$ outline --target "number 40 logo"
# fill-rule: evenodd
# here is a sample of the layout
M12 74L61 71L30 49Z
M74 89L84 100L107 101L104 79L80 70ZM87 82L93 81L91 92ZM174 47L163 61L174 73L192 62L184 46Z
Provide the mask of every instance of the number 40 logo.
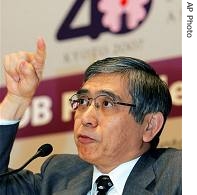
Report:
M148 13L150 9L152 0L76 0L71 7L66 16L57 33L57 39L60 40L68 39L83 36L89 36L92 38L98 38L99 34L104 32L109 31L112 33L119 34L126 33L130 31L134 30L141 25L146 18ZM77 27L73 27L72 22L76 19L77 15L82 8L88 4L89 13L89 19L90 23L88 25Z

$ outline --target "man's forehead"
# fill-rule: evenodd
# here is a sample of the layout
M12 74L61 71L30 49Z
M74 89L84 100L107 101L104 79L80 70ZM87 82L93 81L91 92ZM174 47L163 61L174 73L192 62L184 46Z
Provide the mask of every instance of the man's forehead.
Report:
M97 93L95 92L105 90L107 91L111 91L117 94L123 94L128 93L128 77L123 77L122 74L112 73L110 74L102 73L93 76L90 78L85 82L83 84L81 88L82 89L88 90L88 92Z
M87 84L96 85L104 84L113 85L111 86L117 85L117 83L121 84L126 83L128 83L128 77L123 75L124 74L116 73L101 73L97 74L91 77L82 84L85 85L89 85Z
M76 93L79 94L84 94L89 96L94 97L101 95L104 95L109 96L115 100L120 100L122 99L120 95L116 92L108 89L109 90L103 89L95 91L88 90L88 89L83 88L81 89Z
M116 94L116 92L110 89L106 89L94 90L94 91L84 88L82 88L76 92L79 94L91 94L100 95L100 94L104 95L108 95L112 96Z

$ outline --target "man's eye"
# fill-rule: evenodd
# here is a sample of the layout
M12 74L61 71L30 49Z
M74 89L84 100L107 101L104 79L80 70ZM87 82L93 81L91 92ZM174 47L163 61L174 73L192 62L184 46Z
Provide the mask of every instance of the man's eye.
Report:
M113 105L114 105L112 101L106 100L103 101L103 106L106 107L113 107Z
M80 98L78 101L80 105L87 105L88 100L83 98Z

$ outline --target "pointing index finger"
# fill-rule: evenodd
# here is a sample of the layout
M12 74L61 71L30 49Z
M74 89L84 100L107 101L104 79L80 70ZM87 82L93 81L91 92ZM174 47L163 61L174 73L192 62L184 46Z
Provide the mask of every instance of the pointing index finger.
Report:
M40 57L38 58L42 58L45 59L46 53L46 45L44 40L41 36L40 39L39 37L37 41L37 45L36 54Z
M45 62L46 54L46 46L43 38L38 38L37 43L35 54L34 52L32 56L31 52L29 56L30 58L30 62L34 67L36 72L39 79L41 78Z

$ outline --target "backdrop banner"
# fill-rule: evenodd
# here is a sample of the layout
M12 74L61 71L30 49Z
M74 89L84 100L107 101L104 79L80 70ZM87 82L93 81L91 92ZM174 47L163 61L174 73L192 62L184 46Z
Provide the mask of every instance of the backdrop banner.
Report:
M68 100L74 92L80 88L83 80L83 73L86 68L96 60L112 56L130 56L135 58L139 58L151 64L156 70L163 80L168 84L173 101L173 106L172 111L161 137L160 146L165 147L181 147L182 135L182 34L182 1L178 0L63 0L34 0L30 1L24 0L1 0L1 46L0 57L2 60L5 54L23 50L28 51L34 51L37 38L41 36L45 40L47 47L47 56L43 79L33 99L20 124L20 129L18 132L11 156L11 166L17 167L28 158L30 153L34 153L37 146L42 145L45 141L53 144L55 153L77 153L73 139L73 115ZM1 65L0 76L0 102L6 93L4 72ZM32 165L31 170L37 170L43 160L39 160L39 162Z
M79 89L83 81L83 74L77 74L68 76L55 78L43 81L38 89L37 93L33 99L32 104L26 112L20 126L20 130L17 137L22 137L35 135L52 133L64 131L68 131L72 130L73 126L73 114L69 104L69 99L75 91ZM161 61L151 62L150 63L157 71L164 80L168 83L172 97L173 102L173 106L170 117L180 117L182 109L181 102L182 98L181 93L181 58L170 59ZM6 88L1 88L1 92L0 99L4 96L6 92Z

